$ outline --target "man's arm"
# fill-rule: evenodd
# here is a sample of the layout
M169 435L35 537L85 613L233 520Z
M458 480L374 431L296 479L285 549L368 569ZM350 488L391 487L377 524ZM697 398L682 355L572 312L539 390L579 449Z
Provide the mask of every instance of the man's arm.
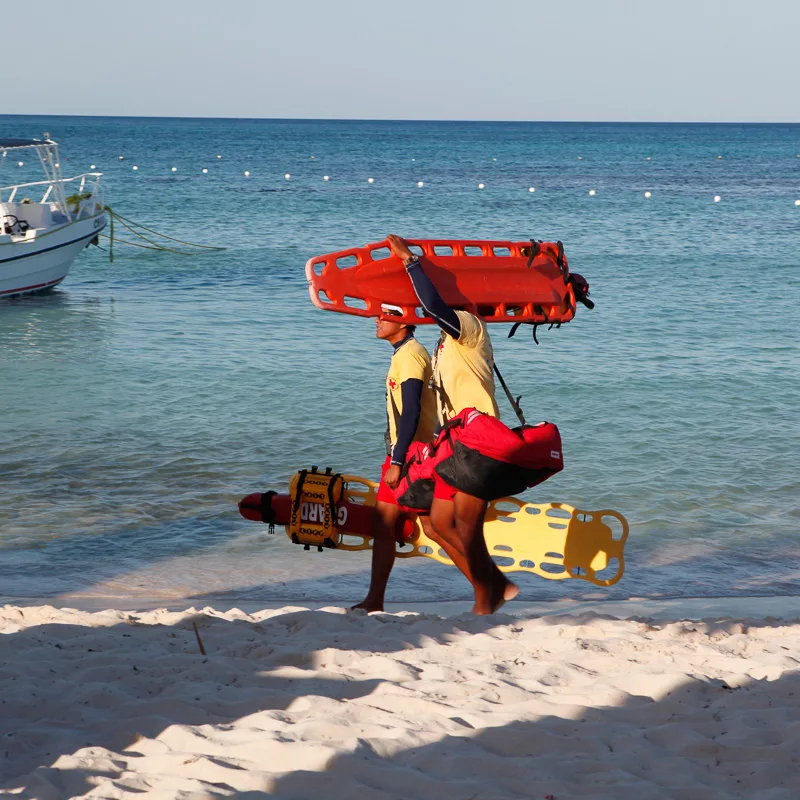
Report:
M388 235L387 240L393 253L402 259L412 283L413 287L423 309L444 331L457 340L461 334L461 325L458 316L444 301L429 278L425 273L418 259L410 250L402 238L395 235Z
M403 466L408 448L412 442L418 426L421 409L422 394L424 387L423 380L411 378L404 381L401 385L402 410L397 428L397 440L392 448L391 463L395 465Z

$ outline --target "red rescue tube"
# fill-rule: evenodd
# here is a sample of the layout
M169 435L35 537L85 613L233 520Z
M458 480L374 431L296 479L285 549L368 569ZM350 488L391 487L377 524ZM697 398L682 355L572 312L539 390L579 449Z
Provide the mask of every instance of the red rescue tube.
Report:
M481 317L487 322L565 323L575 316L576 297L562 243L465 240L442 240L407 240L408 246L422 252L421 261L425 270L446 303L451 307L466 310ZM383 241L312 258L305 264L311 301L319 308L359 316L379 316L382 302L400 306L405 314L397 320L408 324L433 323L432 319L417 312L418 301L401 260L392 254L387 242Z
M248 520L284 526L290 522L292 501L289 495L268 493L253 493L244 497L238 504L240 514ZM337 505L336 527L341 533L365 536L373 536L374 506L356 503L345 502ZM404 539L408 539L414 530L413 521L406 519L403 524L402 534ZM270 520L270 509L274 516Z

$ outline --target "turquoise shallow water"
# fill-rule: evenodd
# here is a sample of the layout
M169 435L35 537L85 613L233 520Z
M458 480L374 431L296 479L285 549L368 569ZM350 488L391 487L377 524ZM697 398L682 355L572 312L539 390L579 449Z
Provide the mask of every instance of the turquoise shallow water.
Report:
M236 502L245 492L282 487L295 469L314 463L374 476L382 459L383 378L390 353L374 339L372 322L317 311L308 301L303 266L309 256L398 233L417 236L563 239L572 268L589 278L597 308L559 330L506 340L506 326L492 327L498 362L531 419L547 418L559 424L564 440L566 470L528 494L533 501L563 501L586 509L616 508L631 521L625 578L613 589L522 576L524 599L796 594L799 588L800 374L796 334L800 320L800 126L332 122L0 117L2 136L34 136L47 129L61 144L65 171L104 170L109 203L125 215L180 238L229 248L188 258L119 247L113 264L97 249L82 254L64 285L49 294L0 303L0 577L5 597L227 597L267 601L356 601L366 588L369 554L307 553L237 515ZM458 572L423 559L399 564L390 587L391 600L460 600L469 594ZM33 171L6 164L0 185L34 179ZM422 343L433 344L434 329L419 329Z

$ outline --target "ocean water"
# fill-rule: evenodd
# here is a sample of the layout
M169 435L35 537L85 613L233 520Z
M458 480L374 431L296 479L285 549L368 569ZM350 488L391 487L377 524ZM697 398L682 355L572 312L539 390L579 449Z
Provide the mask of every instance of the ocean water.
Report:
M800 361L797 350L800 316L800 125L700 125L380 122L0 117L0 136L36 136L46 129L60 143L66 174L101 169L110 205L130 218L181 239L228 248L187 257L116 245L114 262L94 247L80 256L66 282L48 294L0 302L0 590L5 598L118 598L350 603L362 598L368 581L369 553L307 552L238 515L236 503L246 492L284 488L292 472L311 463L375 477L383 457L383 380L390 353L370 321L319 311L308 300L303 264L311 255L382 239L389 232L421 237L562 239L572 268L589 278L596 307L559 330L506 339L507 326L492 326L497 361L530 418L557 422L564 438L565 471L525 495L535 502L561 501L586 509L616 508L631 522L624 579L608 590L580 581L550 581L519 573L524 599L787 595L800 591ZM466 600L469 587L457 571L421 558L397 563L387 599L399 601ZM6 162L0 186L37 178L34 169ZM431 347L437 331L424 327L418 338Z

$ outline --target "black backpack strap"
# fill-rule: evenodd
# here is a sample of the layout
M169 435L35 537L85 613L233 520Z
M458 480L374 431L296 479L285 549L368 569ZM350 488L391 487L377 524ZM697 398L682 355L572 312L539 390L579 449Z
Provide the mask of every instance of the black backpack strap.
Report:
M521 424L525 426L526 422L520 404L519 405L522 395L518 396L515 400L503 378L495 362L493 364L493 369L497 376L513 410Z
M295 497L292 512L292 524L294 525L296 521L296 516L299 509L302 495L302 491L305 480L309 470L300 470L298 482L295 493ZM317 471L314 466L311 471Z

